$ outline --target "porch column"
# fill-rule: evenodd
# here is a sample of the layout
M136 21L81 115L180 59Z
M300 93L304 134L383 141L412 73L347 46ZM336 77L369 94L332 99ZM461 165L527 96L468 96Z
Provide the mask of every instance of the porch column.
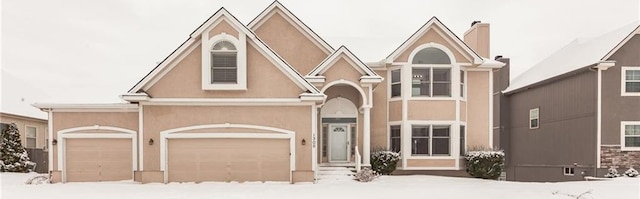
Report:
M363 134L363 152L362 157L364 166L370 166L370 107L365 107L363 108L364 114L364 122L363 127L364 125Z

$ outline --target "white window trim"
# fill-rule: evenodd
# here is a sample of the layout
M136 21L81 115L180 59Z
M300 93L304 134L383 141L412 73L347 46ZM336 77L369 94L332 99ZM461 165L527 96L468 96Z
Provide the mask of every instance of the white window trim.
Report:
M392 96L393 91L392 90L392 85L394 85L392 78L393 75L393 71L398 70L398 71L400 74L400 81L396 84L402 84L403 78L404 80L402 73L403 75L402 68L400 67L393 67L388 69L388 81L389 79L388 88L388 97L389 101L401 100L403 94L402 90L402 86L401 85L400 91L400 95L398 96Z
M640 66L636 67L623 67L625 66L621 67L621 96L640 96L640 92L626 92L626 83L627 81L625 76L627 71L636 70L640 71ZM634 82L636 82L635 80Z
M574 176L575 174L575 168L573 167L563 167L563 175L566 176ZM569 169L569 171L573 171L573 173L569 172L568 174L567 169Z
M230 35L226 33L222 33L209 38L208 34L209 30L202 33L202 41L201 48L202 54L202 64L201 68L202 78L202 90L247 90L247 59L246 36L241 31L237 39L234 35ZM232 43L236 47L237 53L237 84L219 84L211 83L211 54L213 45L221 41L227 41Z
M529 118L528 123L529 129L538 129L540 126L540 113L539 108L534 108L529 110ZM537 125L536 127L532 127L531 124L531 122L533 119L537 119L538 123L537 121ZM535 118L532 117L531 115L532 111L536 111L537 113L537 117Z
M36 126L26 125L25 124L24 137L24 148L30 148L27 145L29 137L27 136L28 134L28 128L34 128L35 130L35 137L34 137L36 141L34 146L31 148L38 148L38 128Z
M454 94L454 90L453 86L460 86L459 82L454 84L454 78L453 79L454 71L454 65L442 64L411 64L411 76L404 79L408 79L411 90L410 96L408 96L410 100L427 100L431 99L440 100L454 100L456 99L455 95L459 96L459 92L458 94ZM434 96L433 93L434 88L433 73L434 69L449 69L450 73L450 81L449 79L450 87L450 96ZM429 69L429 85L430 87L429 91L429 95L425 95L413 96L413 69ZM456 80L460 78L455 78Z
M411 123L410 126L411 131L409 133L408 137L410 149L409 154L409 159L452 159L458 157L453 154L453 148L452 150L453 143L452 138L453 140L452 131L454 130L453 123L441 123L435 122L437 123ZM433 131L433 126L449 126L449 154L447 155L437 154L433 155L433 138L434 140ZM429 147L428 150L429 154L413 154L412 148L413 146L412 140L413 138L413 126L428 126L429 130L429 135L428 139L429 143ZM402 136L402 131L401 134ZM401 145L402 147L402 142Z
M625 138L625 127L628 125L640 125L640 121L621 121L620 132L620 141L621 151L640 151L640 147L626 147Z

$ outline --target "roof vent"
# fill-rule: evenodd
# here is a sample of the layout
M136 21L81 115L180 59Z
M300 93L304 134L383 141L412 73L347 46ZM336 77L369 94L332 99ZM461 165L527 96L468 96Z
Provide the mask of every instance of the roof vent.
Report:
M471 26L473 26L478 23L481 23L481 21L473 21L471 24Z
M501 55L497 55L497 57L496 55L494 59L497 60L501 59L504 57Z

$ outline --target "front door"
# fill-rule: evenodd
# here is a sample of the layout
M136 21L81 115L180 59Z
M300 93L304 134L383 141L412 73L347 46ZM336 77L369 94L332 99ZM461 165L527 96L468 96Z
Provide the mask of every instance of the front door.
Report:
M330 139L329 143L330 147L329 154L329 162L348 162L349 147L349 129L347 124L331 124L329 127L329 139Z

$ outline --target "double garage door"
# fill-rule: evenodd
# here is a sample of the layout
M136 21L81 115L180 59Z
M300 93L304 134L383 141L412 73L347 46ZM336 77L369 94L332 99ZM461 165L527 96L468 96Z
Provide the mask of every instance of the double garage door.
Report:
M66 177L68 182L89 182L108 181L131 180L133 175L132 162L132 138L114 139L95 138L89 139L73 139L66 139L65 147L66 159L65 163L66 171Z
M167 155L167 160L168 182L175 182L232 181L242 182L247 181L289 181L291 173L290 170L290 139L228 138L174 138L168 140Z

